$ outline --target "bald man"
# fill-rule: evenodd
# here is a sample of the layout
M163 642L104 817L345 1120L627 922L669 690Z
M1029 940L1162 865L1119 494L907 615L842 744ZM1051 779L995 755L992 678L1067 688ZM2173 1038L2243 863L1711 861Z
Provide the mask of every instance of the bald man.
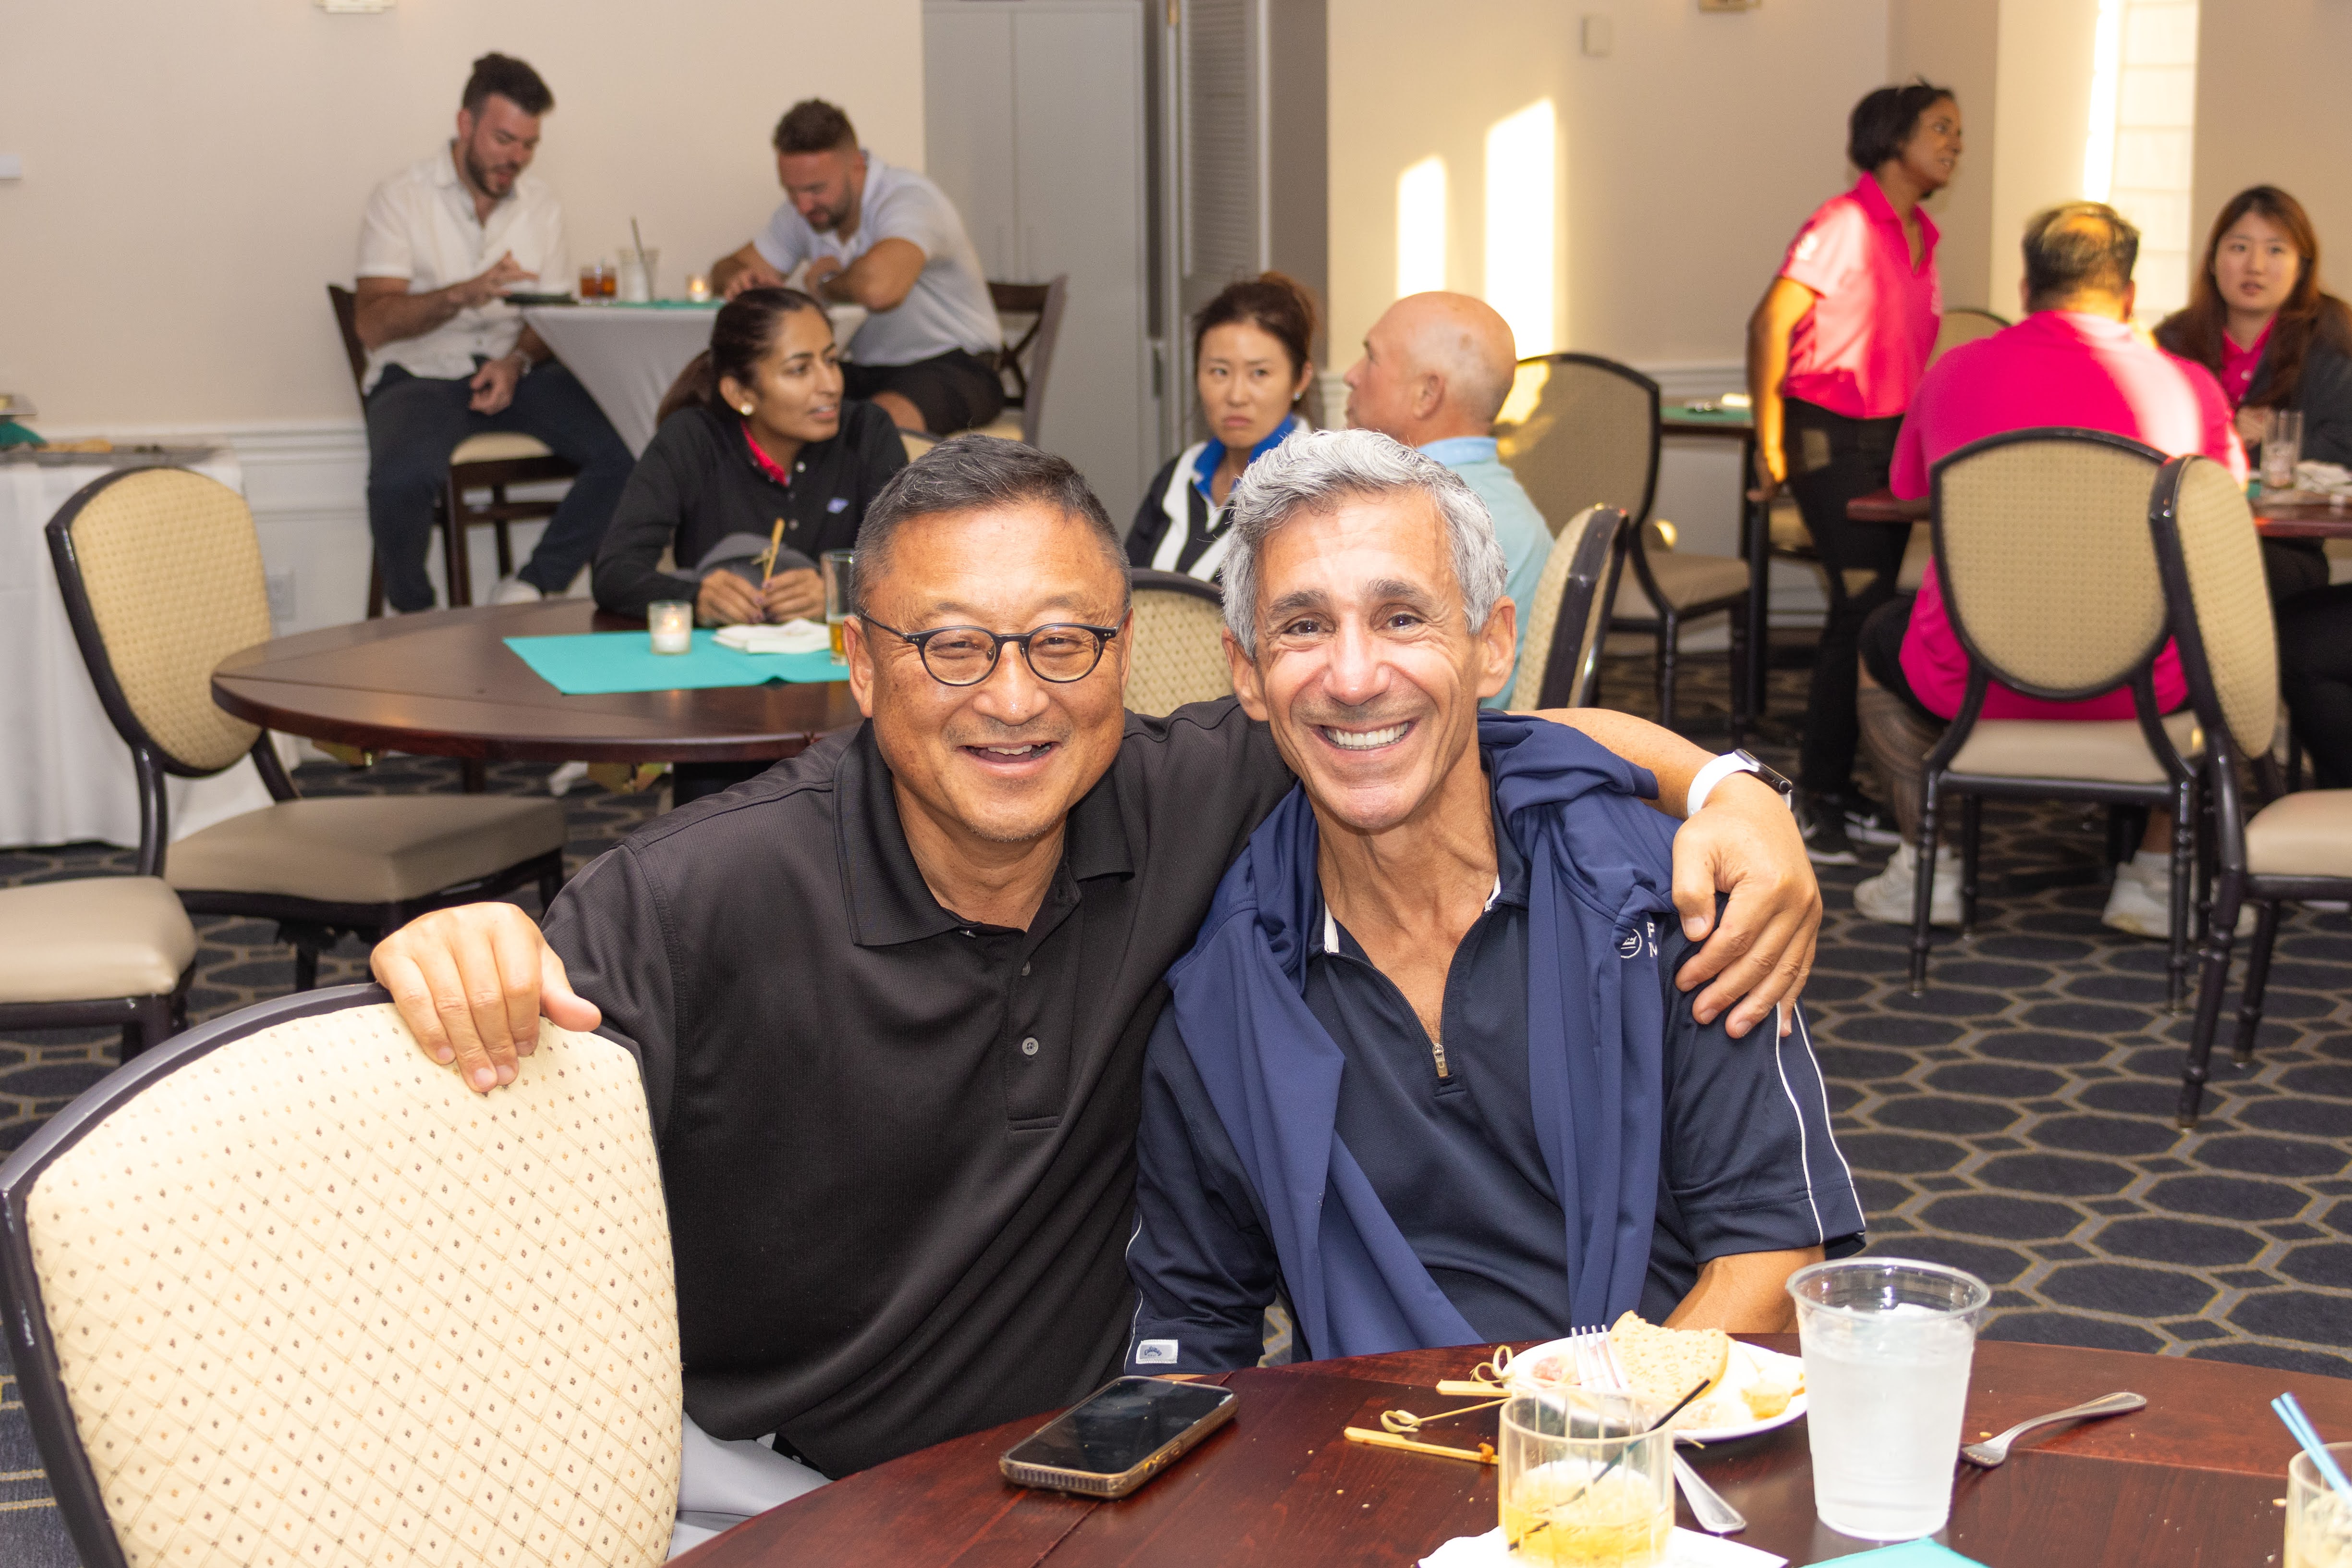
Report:
M1400 299L1374 324L1364 339L1363 354L1346 374L1348 423L1352 426L1375 430L1418 449L1459 474L1486 506L1509 566L1505 592L1518 609L1517 623L1523 639L1536 586L1552 542L1552 531L1507 467L1499 459L1491 428L1513 385L1517 356L1513 333L1505 320L1484 301L1455 292L1426 292ZM1512 682L1482 704L1497 710L1510 707Z

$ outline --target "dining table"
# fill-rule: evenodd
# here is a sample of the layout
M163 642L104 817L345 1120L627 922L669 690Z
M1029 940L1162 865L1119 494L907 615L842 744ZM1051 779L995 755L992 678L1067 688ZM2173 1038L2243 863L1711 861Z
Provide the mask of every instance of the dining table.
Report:
M567 696L541 677L504 641L507 637L644 630L643 619L606 615L588 601L563 599L500 606L470 606L374 619L278 638L230 655L215 668L211 684L215 700L229 713L271 729L371 752L395 751L461 759L469 788L480 788L483 766L495 761L622 763L772 761L797 753L819 736L856 724L862 717L845 680Z
M1114 1501L1013 1486L1000 1476L997 1458L1050 1418L1043 1414L944 1442L835 1481L748 1521L677 1560L687 1568L955 1564L957 1568L1157 1568L1160 1565L1405 1568L1455 1537L1483 1533L1497 1524L1496 1470L1490 1465L1353 1443L1344 1427L1379 1428L1383 1410L1431 1413L1464 1402L1434 1392L1439 1378L1466 1378L1486 1352L1465 1347L1244 1369L1212 1378L1238 1394L1234 1419L1139 1491ZM2144 1394L2147 1406L2134 1414L2037 1431L2018 1442L2006 1463L1988 1471L1958 1460L1950 1521L1937 1540L1987 1568L2218 1568L2280 1562L2291 1439L2266 1404L2291 1390L2324 1435L2352 1434L2352 1380L2212 1360L1986 1340L1975 1346L1962 1436L1973 1442L2023 1420L2117 1391ZM1802 1565L1873 1550L1815 1519L1808 1429L1801 1416L1769 1432L1685 1451L1690 1463L1748 1522L1730 1539ZM1465 1448L1496 1438L1491 1407L1420 1435ZM1797 1353L1795 1334L1740 1336L1766 1348Z
M2264 537L2288 539L2320 539L2352 538L2352 508L2340 499L2299 499L2285 500L2257 495L2251 503L2258 533ZM1899 499L1884 488L1850 501L1846 515L1854 521L1906 525L1928 520L1932 510L1927 498Z

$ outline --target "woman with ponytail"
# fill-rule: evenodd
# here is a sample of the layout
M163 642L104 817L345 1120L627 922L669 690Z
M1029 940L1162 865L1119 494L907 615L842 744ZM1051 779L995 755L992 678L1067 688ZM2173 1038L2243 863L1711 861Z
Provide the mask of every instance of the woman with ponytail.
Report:
M850 548L870 500L908 460L893 421L872 405L845 398L839 353L828 318L808 295L785 288L748 289L718 311L709 349L688 364L662 402L656 432L630 477L596 559L593 591L601 608L636 615L656 600L691 600L703 625L741 624L821 616L824 605L814 560L823 551ZM761 568L779 517L785 522L782 548L771 573ZM673 573L658 567L666 548L677 563Z

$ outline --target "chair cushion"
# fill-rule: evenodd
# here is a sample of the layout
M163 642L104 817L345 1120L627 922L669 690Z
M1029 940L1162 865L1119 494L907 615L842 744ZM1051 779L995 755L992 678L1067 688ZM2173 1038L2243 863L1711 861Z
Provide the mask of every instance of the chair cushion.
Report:
M1949 765L1950 773L2097 783L2163 784L2166 776L2135 721L2093 721L2012 720L1979 721ZM2164 728L2185 757L2193 761L2202 755L2203 742L2193 712L2183 711L2164 719Z
M341 903L383 903L420 898L501 871L563 846L567 837L562 809L557 803L500 796L401 795L363 798L310 799L284 802L230 819L173 844L164 868L170 884L180 891L269 894Z
M536 437L517 432L489 432L467 438L451 453L451 464L522 460L553 456L552 451Z
M984 426L977 427L977 433L1006 440L1019 442L1024 439L1022 410L1016 409L1006 409L994 420Z
M2287 795L2256 814L2245 826L2248 869L2254 874L2284 877L2352 877L2352 789L2309 790Z
M170 994L194 955L197 937L177 895L159 878L100 877L0 889L0 1003L77 1001Z
M1648 555L1649 564L1662 592L1676 608L1736 597L1748 590L1748 564L1737 558L1653 549ZM1630 561L1621 574L1614 616L1628 619L1652 618L1655 614Z

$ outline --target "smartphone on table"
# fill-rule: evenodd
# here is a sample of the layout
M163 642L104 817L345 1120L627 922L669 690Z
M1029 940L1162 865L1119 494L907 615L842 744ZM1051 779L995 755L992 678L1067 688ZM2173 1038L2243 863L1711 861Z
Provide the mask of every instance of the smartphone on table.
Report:
M1015 1484L1100 1498L1119 1498L1132 1493L1233 1416L1237 1397L1232 1391L1211 1384L1125 1375L1113 1381L1000 1457L1001 1472Z

